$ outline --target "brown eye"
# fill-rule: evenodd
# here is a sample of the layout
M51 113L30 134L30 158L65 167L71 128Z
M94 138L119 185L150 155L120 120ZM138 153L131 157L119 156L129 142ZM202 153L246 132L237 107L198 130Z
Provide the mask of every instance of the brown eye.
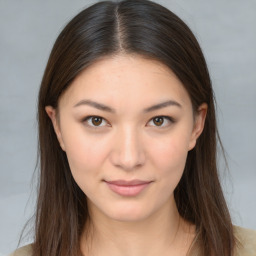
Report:
M163 123L164 122L163 117L155 117L153 120L154 124L157 126L161 126Z
M98 117L92 117L92 121L93 125L98 126L102 123L102 118Z
M156 127L162 128L166 128L175 123L175 122L174 118L173 118L169 116L156 116L152 118L149 123L151 123L151 126Z
M107 123L105 119L99 116L88 116L86 117L81 121L85 124L85 125L91 128L98 128L103 127L107 125Z

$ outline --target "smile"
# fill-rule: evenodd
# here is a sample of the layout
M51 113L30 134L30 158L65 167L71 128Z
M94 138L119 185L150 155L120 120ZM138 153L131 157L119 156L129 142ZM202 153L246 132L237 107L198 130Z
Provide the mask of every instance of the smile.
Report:
M152 181L147 181L135 180L129 181L121 180L118 180L114 181L105 181L105 182L112 191L122 196L135 196L141 193L145 188L149 186Z

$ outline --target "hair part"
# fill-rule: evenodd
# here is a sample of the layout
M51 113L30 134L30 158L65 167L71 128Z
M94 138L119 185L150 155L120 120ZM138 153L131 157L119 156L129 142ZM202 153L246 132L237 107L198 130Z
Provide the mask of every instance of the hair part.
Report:
M84 226L89 220L86 197L73 179L65 152L60 147L50 120L45 111L45 107L49 105L57 108L59 98L81 71L103 57L121 54L136 54L151 59L157 60L169 67L181 81L190 97L195 112L202 103L207 103L208 107L204 130L198 140L194 149L189 151L184 173L174 192L175 199L180 215L186 220L196 225L197 234L191 252L197 247L202 255L218 255L229 256L233 255L234 238L230 216L219 181L216 163L216 145L219 138L216 124L214 98L211 82L204 56L194 35L185 23L172 12L156 3L145 0L125 0L118 2L106 1L97 3L82 11L69 22L57 38L50 55L41 84L38 101L40 180L35 223L35 241L33 245L33 256L73 256L82 255L80 248L80 239Z

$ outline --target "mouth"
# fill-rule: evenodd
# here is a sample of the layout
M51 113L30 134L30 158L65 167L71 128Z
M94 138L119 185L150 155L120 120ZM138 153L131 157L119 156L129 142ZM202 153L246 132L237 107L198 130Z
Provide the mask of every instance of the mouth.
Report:
M112 191L122 196L135 196L139 194L152 183L152 181L134 180L129 181L123 180L118 180L108 181L104 180L104 181L110 189Z

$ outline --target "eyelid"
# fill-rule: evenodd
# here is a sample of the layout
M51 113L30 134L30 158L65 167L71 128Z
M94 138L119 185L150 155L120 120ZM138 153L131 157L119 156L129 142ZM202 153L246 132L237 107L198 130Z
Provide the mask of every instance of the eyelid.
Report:
M100 125L98 126L88 125L88 123L86 123L90 118L96 117L100 118L105 121L106 121L106 119L100 116L96 115L90 115L92 116L87 116L84 118L82 120L83 124L85 121L86 125L86 126L94 129L99 129L101 127L105 127ZM148 123L154 119L155 118L160 117L166 119L171 123L175 123L176 121L173 117L164 115L159 115L152 117L148 122ZM167 126L155 126L157 125L153 126L153 127L160 128L164 128Z
M92 118L95 117L101 118L102 120L106 121L106 119L100 116L96 115L90 115L92 116L87 116L84 118L83 118L82 122L87 124L86 125L86 126L94 129L97 129L101 127L105 127L100 125L99 126L89 125L88 125L87 121Z
M167 119L169 123L170 122L172 124L176 122L176 121L173 117L164 115L159 115L152 117L149 122L152 121L153 121L154 118L160 117L164 119ZM159 128L161 129L162 127L162 129L170 126L168 125L162 126L158 126L154 125L153 127Z

